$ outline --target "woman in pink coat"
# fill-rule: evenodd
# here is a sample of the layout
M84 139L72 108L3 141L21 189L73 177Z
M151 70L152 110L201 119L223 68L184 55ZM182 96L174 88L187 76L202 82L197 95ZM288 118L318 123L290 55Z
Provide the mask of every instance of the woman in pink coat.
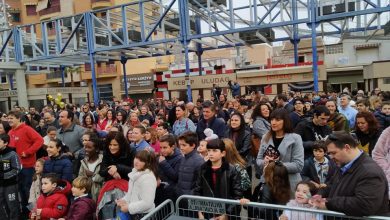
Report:
M377 142L373 151L372 152L372 157L375 162L382 168L387 178L388 182L390 182L390 127L389 127L383 131ZM390 191L390 185L389 187L389 193ZM390 198L390 193L389 195L389 200Z

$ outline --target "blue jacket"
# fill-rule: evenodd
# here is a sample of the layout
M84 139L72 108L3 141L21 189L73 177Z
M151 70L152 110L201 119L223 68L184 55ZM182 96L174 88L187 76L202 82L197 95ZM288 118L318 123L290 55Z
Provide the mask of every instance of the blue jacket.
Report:
M51 157L47 160L45 161L44 166L43 172L44 174L49 173L56 173L58 178L62 179L63 180L67 180L68 182L72 182L73 178L73 174L72 163L67 156L63 155L62 155L55 157Z
M378 121L380 125L380 130L382 131L388 127L389 125L390 127L390 115L386 115L379 111L378 111L374 113L374 115Z
M165 160L160 162L158 167L159 175L161 182L165 182L170 185L168 186L171 187L175 187L178 181L179 171L181 161L183 157L178 148L175 148L174 153L172 156L168 156Z
M208 127L206 122L203 118L198 122L196 132L200 141L206 138L204 131L207 128L209 128L213 130L214 134L218 135L219 138L223 138L225 137L226 127L225 123L222 119L213 117L208 124Z
M236 84L232 84L230 87L232 92L232 95L233 97L240 96L240 85L238 83L234 83Z
M176 192L178 196L185 195L192 195L192 190L195 186L196 177L200 169L201 165L205 162L203 158L199 155L195 149L192 152L184 156L181 161L179 168L177 188Z

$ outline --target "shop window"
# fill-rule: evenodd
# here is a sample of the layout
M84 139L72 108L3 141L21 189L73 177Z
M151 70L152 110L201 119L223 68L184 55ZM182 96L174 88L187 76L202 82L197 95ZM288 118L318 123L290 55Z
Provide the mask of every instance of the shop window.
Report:
M32 16L37 15L36 9L36 5L26 5L26 10L27 16Z
M112 84L104 84L102 85L98 85L97 88L98 86L98 91L100 100L112 100L113 96Z
M390 84L390 78L389 77L387 78L383 78L383 84Z
M304 63L305 61L305 56L299 56L298 59L299 64L300 63Z

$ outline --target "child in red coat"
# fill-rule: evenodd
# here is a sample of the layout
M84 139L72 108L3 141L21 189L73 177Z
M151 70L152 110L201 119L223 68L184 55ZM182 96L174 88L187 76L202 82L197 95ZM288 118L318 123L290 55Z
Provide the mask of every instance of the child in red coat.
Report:
M68 202L67 196L71 190L71 186L68 182L63 180L59 180L55 174L51 173L44 175L41 180L42 184L42 194L38 197L36 208L32 211L30 219L35 220L39 219L42 220L48 220L52 218L57 219L65 216L67 212Z

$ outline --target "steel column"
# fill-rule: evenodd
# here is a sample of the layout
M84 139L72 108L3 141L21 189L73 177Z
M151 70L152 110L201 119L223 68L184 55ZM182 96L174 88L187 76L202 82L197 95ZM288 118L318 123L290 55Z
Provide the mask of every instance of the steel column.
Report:
M203 49L201 44L200 43L196 43L197 52L196 53L198 57L198 61L199 75L202 75L202 59ZM195 18L196 32L197 34L201 34L201 20L199 16L196 16Z
M125 56L121 56L121 63L123 67L123 74L124 84L125 98L127 99L129 97L128 94L127 79L127 75L126 68L127 58Z
M318 92L319 88L318 87L318 63L317 44L316 39L317 35L316 30L317 23L316 22L316 12L317 8L316 4L317 0L311 0L311 21L312 41L312 60L313 70L314 90L316 92Z
M61 65L60 68L61 73L62 87L65 87L65 67Z
M188 39L189 29L188 25L189 23L188 4L187 0L179 0L179 4L180 18L180 32L181 42L183 46L185 51L185 55L186 77L185 76L187 83L187 94L188 102L192 102L192 97L191 82L189 76L190 76L190 72L189 55L188 56L189 50L188 45L190 41Z
M295 24L293 26L293 37L292 42L294 46L294 65L297 66L298 66L299 59L298 52L298 44L300 40L298 34L298 26L299 25ZM292 18L293 20L297 20L298 18L297 0L292 0L291 8L292 12Z
M88 53L90 61L92 79L93 97L95 105L96 106L98 106L99 101L99 97L97 89L97 82L95 68L95 59L94 55L95 55L94 49L95 45L95 40L93 31L92 16L91 12L88 12L84 14L84 15L86 26L86 34L88 49Z

